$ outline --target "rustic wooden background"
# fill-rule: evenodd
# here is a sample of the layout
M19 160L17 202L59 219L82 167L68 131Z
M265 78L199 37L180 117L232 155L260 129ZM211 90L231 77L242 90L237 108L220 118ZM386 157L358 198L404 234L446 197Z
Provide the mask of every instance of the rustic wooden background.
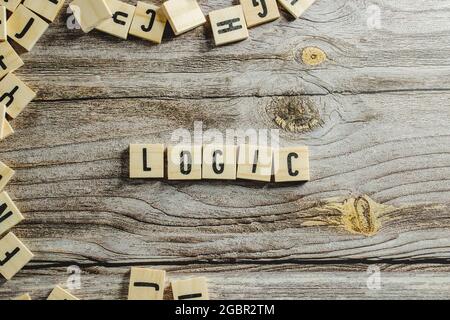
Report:
M450 20L450 1L386 0L382 1L320 0L301 18L293 22L284 11L280 20L251 30L248 41L215 49L208 26L175 38L168 29L163 44L157 46L138 39L120 40L96 31L87 34L66 28L66 8L31 53L22 55L26 65L16 73L38 92L38 97L14 123L15 135L0 143L0 159L18 172L6 189L28 219L13 230L37 256L14 280L0 283L0 298L9 298L29 291L34 300L45 298L55 284L66 285L68 266L77 265L81 268L81 288L72 292L82 299L126 299L130 266L144 266L167 269L169 279L203 275L208 276L211 298L450 298ZM309 145L311 152L312 181L305 184L265 184L246 182L187 182L128 180L127 146L135 142L170 142L171 132L178 128L193 129L194 121L204 121L204 129L275 129L286 123L309 123L314 120L322 125L296 133L287 127L281 131L281 145ZM320 65L305 64L301 56L304 48L319 47L328 58ZM381 290L369 290L366 284L369 266L381 269ZM231 5L231 0L201 1L204 12ZM381 29L368 28L367 20L373 12L373 4L380 9Z

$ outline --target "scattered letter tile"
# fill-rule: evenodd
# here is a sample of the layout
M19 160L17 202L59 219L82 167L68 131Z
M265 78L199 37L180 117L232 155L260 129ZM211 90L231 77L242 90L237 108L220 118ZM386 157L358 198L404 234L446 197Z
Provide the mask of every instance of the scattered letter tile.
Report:
M275 170L274 168L276 182L303 181L310 181L309 162L309 154L308 147L291 147L289 148L282 148L275 151L274 160Z
M85 33L89 32L106 20L112 17L112 13L106 4L105 0L73 0L69 6L73 13L77 21Z
M272 149L268 147L264 147L249 145L242 145L239 149L238 165L237 178L242 179L270 182L271 181L273 157L272 153Z
M237 147L233 145L223 146L225 145L203 145L202 179L210 179L233 180L237 179L236 178Z
M24 0L24 6L25 6L34 12L38 14L49 21L53 22L60 10L64 4L65 0Z
M22 60L12 47L7 41L3 42L0 42L0 78L4 77L7 74L19 68L24 64Z
M249 35L241 5L238 5L230 7L224 9L216 10L209 13L209 16L214 37L215 43L217 46L239 41L247 39Z
M296 18L298 18L317 0L278 0L279 2L284 8L287 11Z
M163 300L163 296L165 287L165 270L156 270L144 268L131 267L131 271L129 289L128 300Z
M8 11L13 12L14 12L21 2L23 0L0 0L0 5L5 6Z
M10 73L5 78L0 81L0 103L5 104L6 106L6 113L13 118L16 118L29 103L33 100L36 95L34 91L32 90L14 74Z
M14 234L10 232L4 237L0 241L0 273L8 280L12 279L16 273L20 271L33 257L33 255L28 249Z
M7 22L6 7L4 6L0 6L0 42L6 41L7 39Z
M19 6L8 20L7 24L7 28L8 36L12 39L22 47L28 51L31 51L34 46L50 25L44 20L23 5L19 5Z
M169 146L167 151L168 173L168 180L200 180L202 173L201 169L202 153L202 146L184 146L178 145L176 146Z
M0 193L0 235L3 234L16 225L21 222L24 218L19 210L13 202L5 190L4 192Z
M13 300L32 300L29 294L27 293L22 295L21 295L12 299Z
M129 149L130 161L130 178L164 178L164 152L165 148L163 144L131 144Z
M278 19L280 16L276 0L240 0L248 28L249 28Z
M138 1L131 27L129 33L134 36L151 41L157 43L161 43L167 20L164 14L160 8L154 5Z
M163 3L162 8L176 36L191 30L205 23L206 19L201 9L196 0L170 0Z
M48 297L47 300L79 300L79 299L70 293L59 286L56 286L52 291Z
M122 39L127 39L128 33L131 25L135 10L135 6L116 0L105 0L108 7L112 13L112 17L111 17L96 27L97 30L101 31L114 36L118 37Z
M202 277L197 277L199 278L195 278L184 280L178 280L172 282L172 288L174 300L209 300L209 297L206 278Z
M3 122L3 134L4 135L0 136L0 141L6 138L14 133L14 131L12 127L9 122L5 119Z
M15 171L7 166L7 165L0 161L0 191L4 190L3 189L13 176L14 176L15 172ZM1 192L0 194L0 200L1 198ZM0 210L0 216L1 214L1 208ZM1 207L1 202L0 205ZM1 217L0 220L1 221Z

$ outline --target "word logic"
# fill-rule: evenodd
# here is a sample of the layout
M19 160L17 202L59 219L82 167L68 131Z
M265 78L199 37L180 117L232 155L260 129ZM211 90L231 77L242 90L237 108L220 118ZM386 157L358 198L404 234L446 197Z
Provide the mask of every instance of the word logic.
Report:
M129 178L167 178L171 180L191 180L210 179L231 180L242 179L269 182L275 177L276 182L310 181L309 165L309 147L293 147L274 149L268 147L249 145L234 146L230 145L184 145L168 146L167 151L167 166L165 166L166 153L164 144L131 144L129 148Z

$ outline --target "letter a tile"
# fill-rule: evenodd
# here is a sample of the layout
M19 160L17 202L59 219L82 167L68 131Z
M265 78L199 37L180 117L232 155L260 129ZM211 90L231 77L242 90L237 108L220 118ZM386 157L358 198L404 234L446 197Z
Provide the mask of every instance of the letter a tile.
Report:
M241 5L237 5L230 7L210 12L209 16L214 37L215 43L217 46L239 41L246 39L249 36L243 12Z
M33 257L33 255L23 243L12 233L8 233L7 235L0 240L0 273L8 280L12 279L16 273L20 271Z
M116 0L105 0L108 7L112 13L112 17L103 22L95 28L98 30L114 36L118 37L122 39L127 39L128 34L133 18L135 10L135 6Z
M48 23L23 5L19 5L19 6L16 10L8 20L7 25L8 36L21 46L28 51L31 51L34 46L50 25Z

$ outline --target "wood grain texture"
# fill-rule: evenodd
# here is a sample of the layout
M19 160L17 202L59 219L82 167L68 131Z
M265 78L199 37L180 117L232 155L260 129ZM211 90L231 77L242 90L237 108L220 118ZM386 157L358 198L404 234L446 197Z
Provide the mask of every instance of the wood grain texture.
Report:
M215 49L208 25L176 37L167 29L162 44L157 46L135 38L125 42L94 30L86 35L80 30L67 30L65 13L59 16L31 53L22 55L25 65L16 73L39 94L13 123L16 133L0 143L0 159L17 172L6 189L27 219L13 231L37 257L22 273L0 287L0 298L10 298L29 291L33 298L45 298L54 286L67 278L65 267L74 264L82 267L83 288L73 293L80 298L126 298L127 272L133 264L169 269L168 277L207 276L211 281L211 298L266 298L269 291L271 298L432 298L449 298L448 266L450 261L450 110L447 106L450 98L450 39L449 6L440 0L418 3L407 1L318 1L299 20L289 21L286 11L278 21L251 29L248 41ZM311 182L268 184L245 181L200 181L132 180L128 178L128 147L130 143L170 143L173 131L182 127L193 131L195 121L203 121L204 129L280 129L281 146L307 145L310 149ZM368 292L365 283L369 263L381 264L386 285L382 290ZM302 52L307 47L321 48L328 58L316 66L303 64ZM381 30L370 30L367 25L367 7L375 3L381 8ZM204 12L232 5L222 1L200 1Z

